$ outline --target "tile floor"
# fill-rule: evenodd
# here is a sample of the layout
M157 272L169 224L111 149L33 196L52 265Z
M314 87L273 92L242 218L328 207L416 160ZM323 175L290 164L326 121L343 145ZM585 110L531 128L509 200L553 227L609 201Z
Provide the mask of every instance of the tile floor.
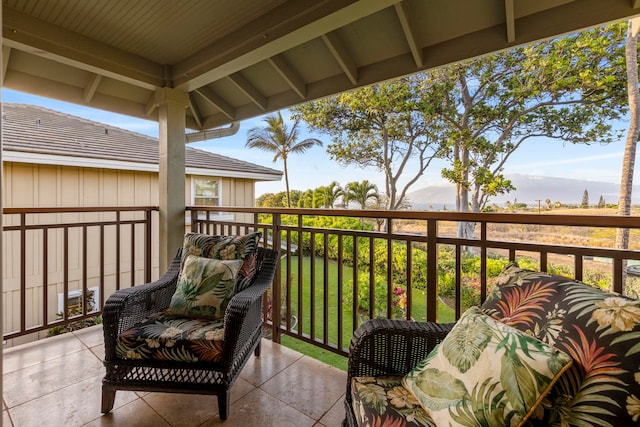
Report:
M101 382L104 373L103 360L102 327L96 326L5 350L3 357L3 403L2 426L29 427L115 426L184 427L194 426L261 427L338 427L342 421L346 373L270 341L263 340L261 358L252 357L232 389L230 415L225 422L219 421L216 396L209 396L117 391L114 409L108 416L100 414Z

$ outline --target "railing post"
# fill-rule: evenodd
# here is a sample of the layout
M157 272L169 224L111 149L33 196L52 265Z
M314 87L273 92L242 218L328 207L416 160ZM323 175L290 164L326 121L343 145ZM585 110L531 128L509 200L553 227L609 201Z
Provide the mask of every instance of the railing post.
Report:
M427 309L427 321L433 322L437 321L437 283L438 279L437 270L438 265L437 242L437 220L429 219L427 222L427 282L426 286L427 292L427 301L426 305Z
M281 325L281 285L282 281L281 272L281 266L279 261L276 266L276 270L272 287L272 303L271 307L272 329L272 342L281 343L280 323ZM272 217L273 226L272 231L272 246L274 250L279 250L281 247L281 213L275 213Z
M152 209L148 209L145 213L145 283L151 282L152 259Z

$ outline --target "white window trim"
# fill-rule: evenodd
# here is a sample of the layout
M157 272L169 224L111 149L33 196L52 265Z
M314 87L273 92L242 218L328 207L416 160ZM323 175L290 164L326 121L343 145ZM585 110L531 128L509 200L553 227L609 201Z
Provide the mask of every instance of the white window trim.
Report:
M223 206L223 200L222 196L223 192L223 181L220 177L216 177L197 175L191 175L191 191L190 198L192 206L196 206L195 201L196 198L195 193L196 192L195 185L195 181L199 179L212 180L217 181L218 193L217 200L218 198L218 206ZM214 220L227 221L234 221L234 214L226 214L219 212L210 212L210 218ZM187 225L189 225L191 221L190 219L187 219ZM202 219L207 219L203 214Z

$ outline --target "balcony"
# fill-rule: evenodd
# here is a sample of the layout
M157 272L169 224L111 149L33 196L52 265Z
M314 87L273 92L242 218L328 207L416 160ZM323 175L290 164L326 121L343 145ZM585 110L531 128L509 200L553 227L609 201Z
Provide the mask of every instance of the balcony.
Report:
M637 293L640 284L631 267L640 264L639 217L533 214L470 214L445 212L224 208L187 207L191 230L209 234L243 234L253 230L263 231L262 244L280 248L283 256L271 292L264 302L265 327L273 341L264 340L262 356L249 362L234 389L229 425L339 425L343 415L342 403L346 376L345 372L303 354L321 353L325 360L342 369L353 330L367 318L379 317L453 322L468 305L481 303L490 289L497 265L517 260L536 269L557 272L622 293ZM6 315L4 337L9 346L4 351L4 425L218 425L216 397L119 392L113 414L100 416L100 381L103 375L101 326L95 326L25 344L50 332L98 316L105 299L113 290L144 283L158 277L157 208L123 208L5 209L4 240L5 249L4 308ZM613 237L618 226L631 230L631 250L613 249ZM457 223L475 223L475 233L467 238L456 237ZM336 226L339 222L352 224L348 227Z
M217 418L217 396L182 395L158 393L117 392L114 410L108 415L102 416L100 412L101 380L104 375L102 333L100 325L14 347L4 352L3 390L4 394L3 426L154 426L264 426L269 425L286 427L339 426L344 416L343 403L347 373L263 338L261 358L251 357L233 388L229 419L223 423Z

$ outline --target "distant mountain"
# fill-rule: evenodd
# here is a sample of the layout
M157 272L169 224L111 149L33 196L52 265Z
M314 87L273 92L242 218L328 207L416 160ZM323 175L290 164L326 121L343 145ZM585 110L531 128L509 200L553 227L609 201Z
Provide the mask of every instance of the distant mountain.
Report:
M614 183L580 180L564 178L514 174L506 176L517 189L509 193L491 198L489 204L503 205L508 201L525 203L529 206L537 206L537 200L542 200L543 205L546 199L550 199L554 203L558 201L564 204L580 205L584 191L588 191L590 205L596 205L602 195L607 203L617 203L619 196L619 185ZM453 209L455 205L455 187L450 184L443 184L424 188L408 193L409 202L414 210L432 210ZM640 199L640 188L634 191L632 201L637 204Z

